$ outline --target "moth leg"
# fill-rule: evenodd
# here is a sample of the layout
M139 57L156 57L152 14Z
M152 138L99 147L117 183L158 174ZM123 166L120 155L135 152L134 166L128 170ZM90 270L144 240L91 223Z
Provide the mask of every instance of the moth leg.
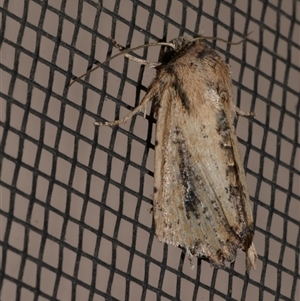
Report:
M94 122L94 125L97 126L115 126L119 124L124 123L130 119L136 114L140 112L146 105L146 102L145 104L141 103L139 106L135 107L133 111L132 111L124 117L121 119L108 122Z
M153 93L147 93L144 97L140 104L136 107L131 112L121 119L108 122L94 122L95 127L96 126L104 126L102 125L109 126L113 126L117 125L121 123L125 123L127 120L131 119L134 115L138 113L144 108L144 118L146 118L146 106L148 102L152 100L152 95L154 94L154 90ZM126 55L125 53L125 57L141 64L144 65L148 66L150 68L154 68L160 65L162 63L153 62L135 57L127 53ZM111 37L110 38L111 42L112 41L114 47L118 48L121 52L122 51L127 48L122 46L116 41Z
M235 108L236 114L237 114L244 117L254 117L255 115L255 113L253 112L246 112L235 106Z
M129 54L128 54L123 55L127 58L140 64L143 65L147 66L149 68L155 68L161 65L161 63L152 61L139 58L136 57Z
M192 261L193 257L192 253L191 253L189 248L187 246L186 248L186 252L188 256L188 259L190 263L190 267L193 271L195 267L195 266Z
M94 125L97 126L114 126L119 124L124 123L128 120L132 118L135 114L139 113L143 108L145 109L144 116L145 118L146 114L146 106L148 102L152 100L151 95L151 93L147 93L139 105L132 110L131 112L121 119L108 122L94 122Z
M161 65L161 63L157 62L155 62L139 58L136 57L127 53L127 54L124 55L125 57L142 65L144 65L148 67L149 68L155 68ZM114 47L115 47L120 51L122 51L126 49L126 47L121 46L116 40L111 37L109 37Z

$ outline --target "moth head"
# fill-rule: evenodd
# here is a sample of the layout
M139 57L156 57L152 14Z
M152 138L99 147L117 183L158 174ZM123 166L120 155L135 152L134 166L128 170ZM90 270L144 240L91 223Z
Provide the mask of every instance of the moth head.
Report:
M242 43L245 39L245 38L251 34L249 33L247 36L237 43L229 42L223 39L212 37L198 36L189 40L181 36L172 40L169 42L155 42L142 45L133 48L129 48L125 49L125 48L117 54L112 56L102 63L91 69L82 75L73 79L73 81L66 86L70 87L72 84L85 76L98 68L102 65L106 64L115 58L121 55L125 55L132 51L147 47L157 46L161 46L166 47L166 50L163 49L160 54L159 62L161 63L168 62L175 52L179 51L183 47L187 44L194 42L198 40L206 40L204 39L213 40L218 40L232 45L236 45ZM159 68L160 64L158 63L154 68Z
M172 39L169 43L171 48L175 51L179 49L185 44L187 43L187 39L185 37L181 36L180 37Z
M186 45L190 43L191 41L182 36L180 36L178 37L173 39L168 42L158 42L157 45L162 47L160 52L159 59L158 61L163 64L164 64L168 63L175 54L179 51ZM161 66L157 66L158 68Z

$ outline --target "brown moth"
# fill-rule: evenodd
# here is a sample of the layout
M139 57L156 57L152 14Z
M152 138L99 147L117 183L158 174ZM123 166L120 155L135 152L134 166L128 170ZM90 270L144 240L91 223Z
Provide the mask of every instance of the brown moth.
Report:
M185 248L190 261L193 255L207 260L215 267L222 267L225 261L234 262L238 248L246 252L246 270L255 269L257 254L253 243L254 225L245 174L233 123L237 113L246 116L253 115L241 111L233 104L230 73L227 65L217 52L203 42L203 36L188 40L180 37L168 43L152 43L144 46L163 45L167 46L158 64L141 60L126 54L128 58L157 69L157 74L139 106L121 120L94 124L113 126L126 121L146 106L151 100L156 116L156 130L153 210L156 235L161 242Z

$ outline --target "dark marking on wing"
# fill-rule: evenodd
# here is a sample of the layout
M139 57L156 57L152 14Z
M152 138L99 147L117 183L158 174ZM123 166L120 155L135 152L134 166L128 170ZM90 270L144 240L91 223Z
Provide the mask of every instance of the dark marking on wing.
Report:
M174 89L176 93L180 99L182 103L182 105L189 113L190 111L190 102L188 98L185 90L183 86L180 82L176 74L173 74L175 78L173 83Z
M225 114L224 110L221 110L218 114L217 118L218 122L217 129L216 129L219 135L224 136L228 135L230 131L230 126Z
M193 183L197 178L192 169L189 159L191 155L186 147L184 140L180 138L180 130L177 128L175 128L174 133L175 138L174 143L176 143L179 156L180 163L179 164L179 168L182 186L183 186L185 191L184 196L184 204L186 211L187 219L190 219L193 214L197 220L200 216L199 205L201 201L198 199L194 192L195 190ZM200 181L202 179L197 179Z
M201 60L205 59L209 59L206 57L209 57L213 59L217 56L218 57L219 57L216 51L213 49L209 47L205 48L202 51L198 52L198 53L197 57Z

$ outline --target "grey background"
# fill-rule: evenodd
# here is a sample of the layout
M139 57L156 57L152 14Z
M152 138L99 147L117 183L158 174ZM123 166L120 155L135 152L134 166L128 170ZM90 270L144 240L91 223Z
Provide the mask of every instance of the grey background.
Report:
M11 0L1 2L2 27L1 60L1 182L0 241L2 269L0 296L1 301L20 300L271 300L299 299L299 275L297 271L299 246L299 26L299 7L295 10L295 1L270 1L267 5L262 1L172 1L170 12L166 14L167 1L74 1L27 1ZM180 35L190 37L199 34L218 37L233 42L238 41L252 30L251 34L243 44L236 46L217 41L217 49L231 66L234 96L239 107L245 111L255 110L256 116L254 120L239 118L237 124L237 134L241 141L240 148L245 162L250 196L253 202L256 230L254 241L259 257L256 271L252 271L248 280L245 275L244 253L239 253L235 264L224 270L215 270L203 261L199 269L191 270L187 257L182 263L182 250L159 243L155 237L150 212L153 193L154 124L143 118L142 114L115 129L104 127L98 129L93 126L94 120L115 120L116 108L120 108L119 116L124 116L139 102L155 75L155 71L140 67L137 63L125 60L122 56L94 72L87 78L66 88L72 73L75 77L83 74L95 59L103 63L111 51L117 53L107 37L112 36L122 45L132 47L165 37L169 40ZM159 47L135 52L156 62L159 52ZM291 23L293 13L297 20ZM153 127L149 138L149 127Z

